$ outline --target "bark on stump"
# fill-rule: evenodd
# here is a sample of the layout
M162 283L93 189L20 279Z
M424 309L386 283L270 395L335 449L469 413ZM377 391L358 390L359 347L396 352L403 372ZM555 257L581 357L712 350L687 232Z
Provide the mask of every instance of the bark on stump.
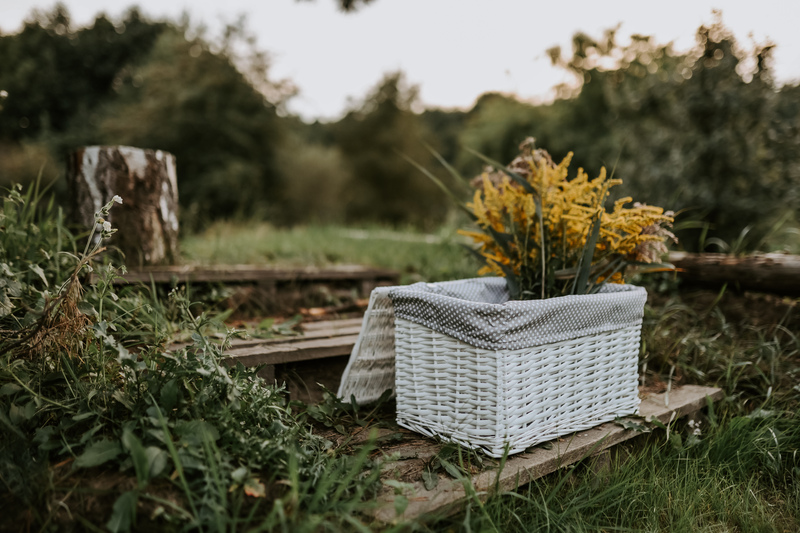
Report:
M94 223L95 213L116 195L122 196L123 204L112 207L108 220L119 231L110 238L108 245L118 248L124 255L126 265L130 267L149 265L172 264L177 257L178 235L178 196L175 157L167 152L120 146L89 146L78 149L69 155L67 176L72 206L72 219L90 229Z

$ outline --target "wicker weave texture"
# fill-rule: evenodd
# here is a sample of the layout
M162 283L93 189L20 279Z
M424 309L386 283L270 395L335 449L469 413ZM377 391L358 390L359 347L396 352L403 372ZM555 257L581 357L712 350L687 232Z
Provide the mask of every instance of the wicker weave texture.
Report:
M520 452L533 445L570 433L587 429L620 416L638 412L638 361L641 321L613 331L590 335L551 344L509 351L478 348L410 321L395 318L395 389L397 393L397 420L400 425L429 436L436 436L473 448L480 448L493 458L502 456L508 444L510 454Z
M341 381L338 396L348 400L353 396L360 405L377 400L388 389L395 390L394 312L392 302L387 293L394 287L381 287L373 290L362 324L362 328Z

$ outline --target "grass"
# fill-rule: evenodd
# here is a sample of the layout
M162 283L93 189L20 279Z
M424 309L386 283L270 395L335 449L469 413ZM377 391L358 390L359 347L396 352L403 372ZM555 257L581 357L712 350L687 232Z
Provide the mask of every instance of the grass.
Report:
M651 292L643 329L642 365L646 384L655 390L665 390L668 381L720 386L727 395L717 408L720 422L704 429L701 438L684 429L680 441L662 442L663 434L628 456L619 456L599 474L592 465L582 465L544 478L515 492L492 497L486 504L472 503L466 512L453 519L428 524L406 524L410 529L490 531L792 531L800 528L800 464L798 457L800 426L794 413L800 403L800 307L796 299L719 290L683 290L666 275L643 281ZM184 240L184 251L190 260L202 262L259 262L285 264L359 262L403 270L409 277L435 280L474 276L475 267L454 242L453 232L431 236L373 228L354 233L346 228L306 228L282 231L268 226L249 227L223 224L196 238Z
M346 418L335 408L288 409L283 392L260 381L250 370L221 368L218 349L202 336L208 317L192 312L179 293L171 301L114 289L107 281L86 288L76 305L90 322L38 355L27 349L28 333L42 320L43 304L71 274L79 258L51 251L77 249L54 209L33 209L38 194L18 195L4 203L1 253L12 251L20 259L0 272L4 312L0 323L0 391L0 507L16 511L2 515L0 529L141 530L368 531L372 524L363 514L379 485L370 442L345 454L312 429L312 422L334 427ZM795 531L800 529L800 426L796 413L800 400L800 307L794 299L758 295L682 290L664 276L648 281L651 294L643 330L642 366L647 386L655 390L669 386L668 381L720 386L727 396L701 424L702 434L680 425L628 447L619 447L609 461L587 460L514 491L496 495L484 503L471 501L464 512L443 521L399 523L398 531ZM261 263L285 265L360 263L403 271L403 282L471 277L477 267L461 249L452 229L432 235L378 228L311 227L283 230L261 224L217 224L203 234L183 239L185 260L198 263ZM177 356L163 351L165 335L176 326L193 332L194 345Z
M707 428L700 437L684 430L682 439L675 432L668 442L659 434L633 448L616 448L617 454L609 460L590 460L534 482L517 492L508 492L493 498L481 506L473 503L469 512L454 519L433 524L431 530L457 529L476 531L664 531L679 532L754 531L773 532L796 531L800 520L800 465L796 452L800 443L800 421L796 418L745 418L739 417Z
M183 238L179 246L185 262L200 264L269 264L283 266L322 266L336 264L356 264L395 269L401 273L401 283L455 279L476 276L477 262L466 254L454 229L446 228L434 235L420 233L412 230L402 231L376 227L355 229L341 226L306 226L282 230L265 223L248 224L224 222L215 224L203 233Z

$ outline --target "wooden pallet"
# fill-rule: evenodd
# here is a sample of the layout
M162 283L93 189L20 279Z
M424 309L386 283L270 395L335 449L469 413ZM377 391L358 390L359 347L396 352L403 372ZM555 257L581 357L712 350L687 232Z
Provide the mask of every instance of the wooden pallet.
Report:
M398 272L392 270L352 265L336 265L325 267L278 267L251 265L180 265L176 266L154 266L131 270L114 281L119 284L136 283L155 284L174 283L286 283L308 281L382 281L396 284L399 278Z
M532 451L511 456L501 472L489 470L478 473L468 480L456 480L440 473L437 488L430 490L425 489L421 476L398 489L386 485L377 500L373 515L377 522L395 523L420 517L444 515L459 511L468 497L464 483L471 483L477 497L484 501L491 492L512 490L561 468L598 454L639 435L636 431L626 429L615 423L606 423L592 429L554 440L552 448L536 447ZM321 400L321 389L314 387L318 382L331 390L336 390L361 326L361 318L303 324L303 336L271 339L235 340L231 349L226 352L226 363L241 362L247 366L264 365L271 378L287 383L291 398L309 401ZM720 388L685 385L661 394L642 393L641 416L667 424L680 417L695 415L711 402L720 400L724 395ZM385 458L382 468L382 480L398 479L398 471L411 471L438 453L442 445L434 440L419 436L409 441L408 436L396 445L394 437L400 433L411 434L408 430L396 428L378 430L379 455ZM400 496L409 502L401 514L397 514L396 500ZM362 439L370 432L363 431Z
M598 455L615 446L642 434L612 422L551 441L552 447L536 447L532 451L510 456L501 472L491 468L460 481L440 473L436 488L427 491L421 479L408 483L398 491L397 486L384 486L372 515L379 523L396 523L421 517L430 518L452 514L461 509L468 498L465 486L471 484L477 498L483 501L494 491L511 491L532 481L589 457ZM655 419L666 425L682 417L695 415L709 403L724 398L723 390L717 388L686 385L674 389L668 393L644 395L639 413L648 420ZM413 445L381 446L381 452L386 456L393 456L401 459L384 463L381 476L383 480L397 479L398 472L408 470L408 462L431 459L442 447L431 439L425 439L427 443ZM409 502L401 514L397 513L396 500L400 496Z

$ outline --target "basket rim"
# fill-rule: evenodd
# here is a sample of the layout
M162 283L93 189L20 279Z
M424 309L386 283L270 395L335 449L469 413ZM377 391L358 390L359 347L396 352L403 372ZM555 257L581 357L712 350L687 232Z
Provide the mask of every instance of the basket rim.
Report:
M589 295L571 295L539 300L512 301L508 300L498 303L476 300L482 297L502 301L507 295L504 278L486 277L429 284L424 282L389 290L396 317L411 321L475 346L487 349L513 349L530 347L608 330L642 321L647 292L643 287L632 285L605 286L597 293Z
M390 296L394 300L395 295L403 293L416 294L427 294L434 295L443 302L471 303L496 310L518 307L537 307L542 305L546 302L561 303L589 301L602 294L627 293L641 293L647 290L642 286L625 283L620 284L612 283L604 284L597 293L591 294L558 296L544 299L516 300L509 299L501 303L484 302L473 299L460 297L437 291L436 289L466 283L482 283L488 285L501 285L506 288L506 279L501 277L491 277L487 276L431 283L425 282L418 282L414 284L388 287Z

